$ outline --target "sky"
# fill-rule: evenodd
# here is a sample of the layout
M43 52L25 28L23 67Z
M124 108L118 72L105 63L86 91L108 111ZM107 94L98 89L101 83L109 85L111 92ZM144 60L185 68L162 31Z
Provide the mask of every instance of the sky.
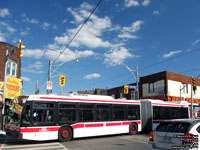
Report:
M163 71L168 71L190 76L197 77L200 73L199 52L200 54L200 21L199 17L200 11L199 7L200 5L200 0L102 0L99 6L95 9L100 0L20 0L16 1L10 0L0 0L0 41L14 45L19 39L25 47L21 61L21 77L25 94L34 94L37 80L41 94L46 94L46 85L48 78L49 60L53 61L52 70L53 94L60 94L59 75L62 74L66 76L65 86L62 89L64 94L73 91L88 90L92 90L96 88L112 88L136 82L134 74L137 65L139 77ZM124 66L129 66L130 71Z

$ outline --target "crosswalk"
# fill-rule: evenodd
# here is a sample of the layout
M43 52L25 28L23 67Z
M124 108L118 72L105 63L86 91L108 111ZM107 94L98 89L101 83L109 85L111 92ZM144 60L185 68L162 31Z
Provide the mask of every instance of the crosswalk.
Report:
M51 143L35 144L22 144L22 145L20 144L16 145L2 144L0 148L0 150L56 150L54 149L59 150L69 150L63 146L63 145L58 142L53 142L55 143Z

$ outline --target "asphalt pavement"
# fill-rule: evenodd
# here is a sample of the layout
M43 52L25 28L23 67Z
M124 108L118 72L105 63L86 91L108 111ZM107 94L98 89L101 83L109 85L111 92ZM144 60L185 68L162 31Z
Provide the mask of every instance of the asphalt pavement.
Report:
M74 140L67 142L63 142L61 143L57 141L47 141L43 142L31 141L17 140L13 138L7 137L4 132L0 132L0 149L3 150L52 150L56 149L61 150L103 150L101 149L108 150L133 150L131 149L138 150L149 150L151 149L149 144L148 143L148 139L149 135L147 134L128 135L128 134L104 136L93 137L85 138L74 139Z

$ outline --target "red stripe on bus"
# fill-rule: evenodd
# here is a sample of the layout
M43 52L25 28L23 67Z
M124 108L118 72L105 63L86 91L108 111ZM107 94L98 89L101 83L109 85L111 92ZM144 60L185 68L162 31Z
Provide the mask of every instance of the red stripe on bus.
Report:
M20 133L34 132L47 132L54 131L58 131L60 127L49 127L47 128L22 128L20 129Z
M122 101L118 100L120 101L110 100L99 100L85 99L80 99L66 98L62 98L48 97L40 97L40 99L56 100L67 100L78 101L82 101L97 102L105 102L109 103L107 102L121 103L125 103L136 104L140 104L140 102L136 102L126 101Z
M130 121L128 122L122 122L122 125L131 125L129 124L133 122L134 124L134 121ZM141 121L136 121L137 124L141 124Z
M94 127L103 127L105 125L102 123L98 123L96 124L85 124L85 128Z
M122 122L122 125L128 125L132 122Z
M163 106L161 105L166 106L170 106L183 107L187 107L187 105L182 105L172 104L168 104L156 103L151 103L154 105L159 105Z
M119 123L106 123L106 126L121 126L121 122L117 122Z
M157 123L157 124L162 122L164 121L153 121L153 123Z
M76 124L71 126L73 127L71 128L75 129L80 128L84 128L84 124Z
M141 121L136 121L137 124L141 124Z

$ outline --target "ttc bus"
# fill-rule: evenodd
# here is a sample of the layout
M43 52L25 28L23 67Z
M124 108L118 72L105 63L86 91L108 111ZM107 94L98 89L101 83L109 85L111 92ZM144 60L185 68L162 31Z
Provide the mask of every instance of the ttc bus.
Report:
M6 119L5 131L8 136L28 140L35 140L39 141L48 140L68 141L74 138L86 137L103 135L120 134L124 133L135 134L142 131L151 131L156 125L164 120L189 118L189 110L187 102L180 102L180 104L171 103L158 100L133 100L115 99L110 96L84 95L68 94L67 96L45 95L33 95L21 97L14 101L10 107Z

